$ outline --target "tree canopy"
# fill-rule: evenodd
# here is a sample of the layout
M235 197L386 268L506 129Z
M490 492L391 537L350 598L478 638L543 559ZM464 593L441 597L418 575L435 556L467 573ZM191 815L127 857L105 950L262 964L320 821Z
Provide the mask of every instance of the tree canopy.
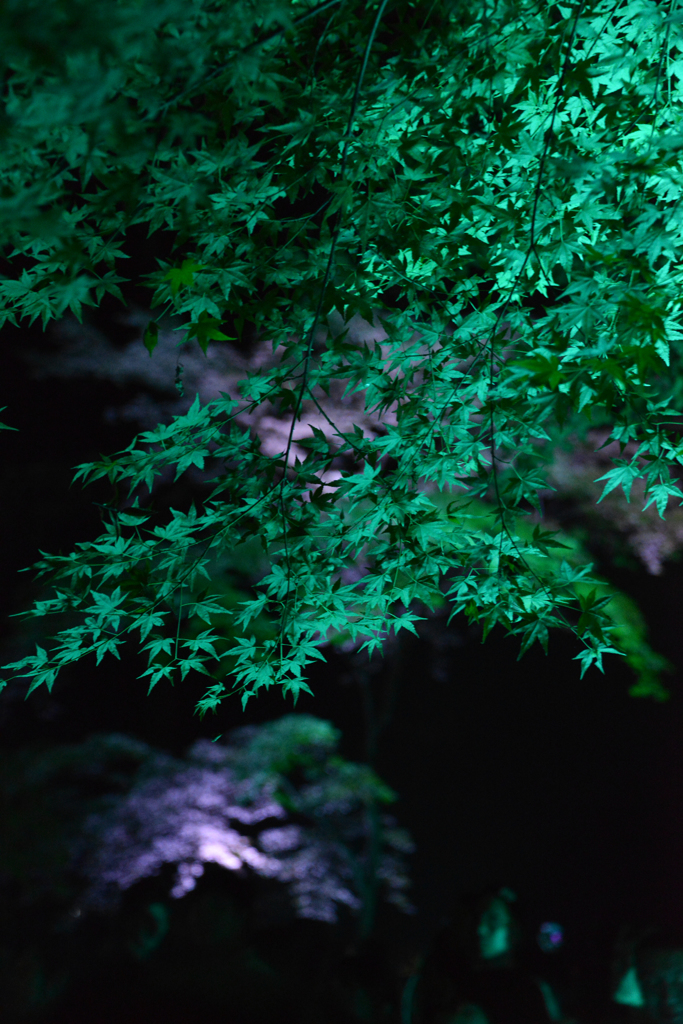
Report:
M140 434L127 449L78 468L77 479L112 483L111 519L99 537L37 564L55 590L26 614L68 621L46 645L4 670L50 688L61 668L91 654L99 661L131 640L146 654L148 686L196 671L208 675L202 713L235 692L244 700L273 684L296 698L326 643L350 637L372 653L390 632L414 631L422 609L444 604L490 631L497 624L518 637L522 653L557 627L575 632L581 673L611 652L631 655L642 693L657 693L656 662L631 649L615 617L614 597L578 548L544 526L541 501L552 451L594 431L615 448L602 493L634 490L661 514L680 499L683 275L676 257L681 236L683 16L675 0L581 0L573 5L525 0L458 2L249 0L15 0L0 11L4 89L0 158L1 322L48 321L122 294L138 228L170 238L168 258L146 276L154 312L143 337L152 360L163 325L173 325L200 346L241 344L246 323L272 342L273 360L246 373L237 390ZM247 598L237 605L219 584L224 560L258 539L265 563ZM191 508L155 512L155 482L170 469L175 477L199 469L210 486ZM325 399L338 384L379 421L375 432L334 422ZM264 404L288 426L281 452L268 452L243 417ZM381 327L377 340L361 344L348 333L356 315Z

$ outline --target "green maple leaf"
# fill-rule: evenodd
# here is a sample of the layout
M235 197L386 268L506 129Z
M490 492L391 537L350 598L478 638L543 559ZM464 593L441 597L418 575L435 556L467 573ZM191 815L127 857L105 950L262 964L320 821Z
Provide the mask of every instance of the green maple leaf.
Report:
M187 341L195 336L202 350L205 355L210 340L235 340L229 338L218 329L222 321L210 316L206 312L202 312L197 322L190 325L187 335Z
M152 320L148 324L145 330L143 338L143 342L151 357L156 346L158 344L159 328L158 324Z
M204 266L196 263L190 259L185 259L180 268L171 268L164 277L164 280L169 280L171 284L171 291L173 296L176 296L181 287L188 287L193 284L195 271L204 270Z
M595 482L604 480L608 481L598 502L599 503L609 492L618 487L622 487L627 500L630 501L630 493L633 482L641 475L637 466L632 463L628 464L619 460L614 460L617 461L616 467L597 479Z

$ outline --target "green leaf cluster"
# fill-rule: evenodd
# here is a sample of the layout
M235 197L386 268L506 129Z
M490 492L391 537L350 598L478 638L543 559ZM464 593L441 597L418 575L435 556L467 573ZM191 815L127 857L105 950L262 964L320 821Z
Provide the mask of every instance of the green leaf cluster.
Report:
M57 589L30 614L69 613L75 623L7 670L50 687L61 668L89 654L114 653L132 636L148 656L150 685L195 671L211 677L202 713L235 691L244 699L274 685L297 698L325 643L343 633L373 653L391 631L416 630L415 604L443 600L489 631L498 624L519 638L522 651L559 626L577 633L582 671L624 647L588 567L551 556L549 539L523 528L545 485L551 446L598 420L633 454L605 474L605 493L641 479L661 515L680 496L681 267L683 16L671 0L580 0L573 6L514 0L460 7L438 0L427 9L411 0L388 3L215 0L113 0L92 6L71 0L43 0L47 29L30 17L30 4L7 5L0 19L6 90L0 161L0 232L8 268L0 280L1 320L50 319L120 293L129 227L165 228L175 238L175 257L149 276L156 315L144 338L152 358L160 317L173 313L202 347L225 341L222 323L252 321L279 348L280 362L244 378L240 404L226 395L139 437L124 451L77 470L84 482L106 478L132 501L98 539L39 563ZM199 506L157 522L150 491L170 466L177 477L194 466L211 476L214 490ZM259 538L268 567L238 609L211 582L222 558ZM383 421L378 436L338 428L322 407L333 380ZM269 456L238 416L268 401L293 421L285 451ZM320 340L320 325L380 314L386 339L357 345L346 332ZM316 408L329 429L310 429L303 463L292 456L294 426ZM487 501L496 514L478 519L467 512L470 501ZM256 634L254 623L265 614L273 624L272 635ZM43 42L61 25L65 47Z

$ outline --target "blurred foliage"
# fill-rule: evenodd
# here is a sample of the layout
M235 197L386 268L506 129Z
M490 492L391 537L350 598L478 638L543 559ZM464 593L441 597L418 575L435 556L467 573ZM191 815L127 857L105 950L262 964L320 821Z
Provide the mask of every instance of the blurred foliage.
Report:
M220 999L242 999L241 987L258 984L259 969L271 975L265 989L293 998L276 965L254 965L253 932L281 936L285 928L297 944L296 918L325 922L336 920L336 909L346 904L350 911L330 934L329 943L366 941L373 928L378 895L408 911L406 857L413 847L407 834L381 809L396 797L366 766L347 762L336 753L340 733L327 722L298 713L261 726L242 727L223 742L198 741L183 759L174 758L124 735L97 735L81 743L40 750L22 750L3 759L1 778L4 841L0 850L0 877L5 905L25 920L28 929L3 929L0 974L5 1004L20 1019L67 996L80 982L87 986L112 962L131 961L125 971L135 979L134 961L151 962L152 976L192 938L192 922L208 897L220 911L203 940L221 951L228 944L246 981L239 982L228 969ZM189 829L202 839L195 849L193 883L169 898L170 869L177 869L183 853L180 833ZM235 834L238 828L242 863L227 866L218 845ZM248 853L258 854L260 838L265 844L270 870L262 871ZM28 957L34 963L27 991L16 970ZM303 853L304 876L287 875L287 863ZM353 1013L340 1007L331 1011L333 1019L353 1019ZM256 1020L265 994L251 993ZM302 902L296 880L316 899ZM220 882L220 876L234 876L231 888ZM206 864L209 873L192 893ZM180 812L171 821L168 806ZM187 901L189 911L175 909ZM191 968L201 981L202 969Z
M231 818L231 803L246 831L245 849L259 837L246 826L264 821L308 836L331 843L352 869L346 884L360 889L349 902L356 910L362 907L365 889L377 886L376 871L383 866L390 899L403 910L411 909L402 891L409 886L402 857L413 849L409 837L386 815L374 818L376 808L392 803L397 797L366 765L350 763L335 753L341 735L330 723L297 713L260 726L243 727L230 734L227 743L197 741L184 759L173 758L125 735L97 735L79 744L54 747L47 751L21 750L5 760L1 780L7 822L0 869L4 881L19 885L28 901L56 900L84 907L97 904L87 896L88 887L105 896L102 905L114 905L122 892L141 878L158 873L165 864L175 864L171 842L155 855L153 848L163 835L173 836L174 830L164 818L163 799L188 787L179 812L189 822L208 809L207 827L219 842L219 831ZM146 865L138 874L127 866L127 882L103 883L104 862L120 856L132 863L139 854ZM141 795L147 818L126 829ZM368 855L373 844L382 863ZM159 822L151 822L157 801ZM283 849L297 849L298 841ZM396 877L386 874L393 866Z

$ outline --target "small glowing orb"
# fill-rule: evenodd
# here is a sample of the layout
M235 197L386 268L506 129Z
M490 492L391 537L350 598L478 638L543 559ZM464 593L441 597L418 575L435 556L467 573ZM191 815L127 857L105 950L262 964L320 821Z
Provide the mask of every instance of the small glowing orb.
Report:
M561 925L553 922L544 922L539 929L537 940L540 947L543 952L551 952L555 951L561 947L564 941L564 931Z

